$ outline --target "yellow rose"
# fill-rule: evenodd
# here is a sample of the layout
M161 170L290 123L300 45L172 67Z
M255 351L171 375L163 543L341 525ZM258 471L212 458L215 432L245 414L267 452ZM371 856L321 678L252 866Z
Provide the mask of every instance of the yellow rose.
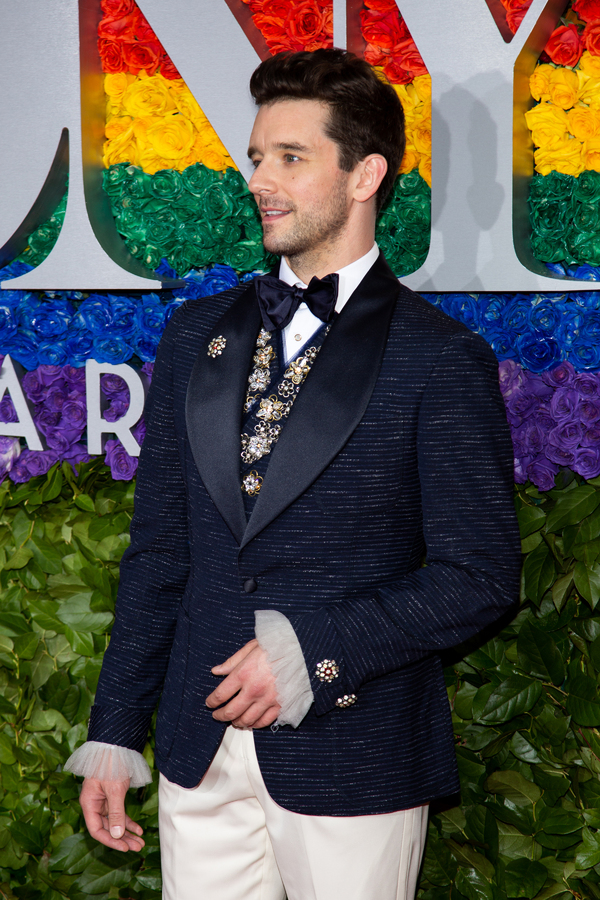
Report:
M579 68L587 75L594 78L600 77L600 57L593 55L587 50L582 53L579 63Z
M600 78L594 77L588 77L580 93L580 101L588 105L596 107L600 107Z
M596 111L586 106L578 105L569 111L567 115L569 130L574 137L581 141L586 141L597 136L600 132L600 117Z
M424 155L421 159L419 166L419 173L431 188L432 179L431 166L431 155Z
M427 74L414 77L413 86L421 102L431 104L431 76Z
M534 154L536 171L544 175L554 170L562 173L576 176L583 170L582 145L577 139L571 139L561 140L557 139L550 148L539 148Z
M574 106L577 102L579 98L580 87L583 86L576 72L565 68L560 67L552 70L552 74L550 80L549 92L551 101L560 108L567 110Z
M567 113L550 103L540 103L527 112L525 116L528 127L531 131L534 144L539 147L545 147L556 138L563 140L567 137L568 123Z
M110 120L106 125L105 132L107 139L104 145L103 163L107 168L115 163L128 162L135 165L139 165L139 157L132 119L127 116Z
M584 143L582 156L584 169L588 169L596 171L600 171L600 136L597 136L590 139Z
M225 168L234 166L233 162L226 149L215 132L210 125L197 135L194 144L195 161L201 162L209 168L220 171L224 170Z
M185 88L175 95L175 101L178 111L186 118L193 122L196 128L200 130L208 125L208 121L199 105L188 88L184 87Z
M420 159L420 155L413 146L407 143L399 172L403 174L410 172L419 166Z
M157 155L169 160L178 160L188 155L192 148L195 137L194 128L191 122L177 112L166 115L159 123L149 126L146 130L146 136L150 146Z
M135 76L128 73L105 74L104 85L104 89L108 99L107 107L109 111L109 115L119 115L121 111L123 96L130 84L135 81Z
M548 101L550 98L550 80L554 69L551 65L545 64L541 64L536 67L530 78L530 91L533 98L539 101Z
M123 97L123 106L126 112L134 117L163 116L176 109L175 100L169 89L169 81L160 75L148 76L143 71L126 90Z
M173 169L178 167L173 165L173 161L164 159L154 152L151 148L148 148L141 153L140 154L140 160L139 164L143 170L145 172L152 175L161 170L166 169Z
M420 100L417 92L412 84L405 85L392 85L400 101L406 116L410 116L411 114L421 101Z
M420 154L431 155L431 145L432 141L431 134L431 120L429 115L423 115L417 122L412 134L412 139L416 149Z

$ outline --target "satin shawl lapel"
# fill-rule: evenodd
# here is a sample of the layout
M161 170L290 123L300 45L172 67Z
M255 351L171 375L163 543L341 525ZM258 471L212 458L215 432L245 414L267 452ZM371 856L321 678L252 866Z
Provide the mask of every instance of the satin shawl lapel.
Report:
M191 373L186 400L186 417L188 436L196 465L209 494L239 544L242 540L247 524L240 484L240 439L242 414L252 357L261 323L260 315L253 286L249 286L233 304L215 326L199 353ZM221 335L226 339L226 346L221 355L214 358L207 354L208 340Z
M381 255L335 321L295 402L291 414L273 451L266 475L242 541L242 548L271 522L310 486L341 449L356 428L365 412L378 376L386 344L390 321L400 289L398 281Z

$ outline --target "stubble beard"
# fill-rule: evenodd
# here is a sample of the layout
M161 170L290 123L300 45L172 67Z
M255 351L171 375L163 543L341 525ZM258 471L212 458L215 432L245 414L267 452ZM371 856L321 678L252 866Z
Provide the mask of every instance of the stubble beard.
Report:
M267 251L280 256L285 256L290 263L307 265L312 257L317 258L323 251L328 249L337 241L344 230L349 218L349 211L346 198L346 178L341 177L333 184L326 203L298 216L295 207L290 207L290 213L297 216L295 226L287 233L279 237L275 234L271 235L263 228L263 244Z

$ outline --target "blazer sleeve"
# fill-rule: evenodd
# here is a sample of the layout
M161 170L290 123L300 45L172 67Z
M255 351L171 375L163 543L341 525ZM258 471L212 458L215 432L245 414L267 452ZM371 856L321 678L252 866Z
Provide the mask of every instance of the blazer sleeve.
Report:
M175 314L161 340L145 410L146 435L140 456L135 495L135 511L131 525L131 542L122 559L115 622L104 660L89 726L88 740L124 746L141 752L145 744L152 715L162 688L174 636L178 607L186 586L190 568L187 505L181 452L175 426L173 395L173 358L179 327L187 313L184 305Z
M447 341L438 356L423 393L418 414L417 441L418 471L421 493L423 535L426 547L426 566L409 573L396 582L382 585L373 596L324 606L315 613L289 615L307 662L317 715L333 709L341 693L358 694L361 684L470 639L513 607L518 597L521 552L513 498L514 481L512 444L498 382L498 362L486 342L475 334L458 332ZM336 661L340 673L331 684L318 678L316 666L325 659Z

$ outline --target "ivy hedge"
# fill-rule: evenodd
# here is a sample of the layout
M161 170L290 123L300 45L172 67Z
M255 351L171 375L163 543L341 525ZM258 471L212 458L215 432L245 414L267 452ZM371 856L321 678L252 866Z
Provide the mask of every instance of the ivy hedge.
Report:
M521 608L516 618L481 646L465 648L447 659L446 677L453 713L462 788L460 799L433 807L419 900L503 900L507 898L600 900L600 698L600 620L594 611L600 595L600 478L589 482L564 471L556 488L545 495L529 484L515 488L525 556ZM112 621L119 560L127 544L134 483L114 482L100 460L81 465L76 476L68 463L20 486L5 481L0 488L0 897L39 900L126 898L160 900L156 783L129 794L129 812L145 829L146 847L140 856L112 852L92 841L85 832L78 804L79 780L61 771L62 764L86 733L86 723ZM144 753L153 766L151 742Z

